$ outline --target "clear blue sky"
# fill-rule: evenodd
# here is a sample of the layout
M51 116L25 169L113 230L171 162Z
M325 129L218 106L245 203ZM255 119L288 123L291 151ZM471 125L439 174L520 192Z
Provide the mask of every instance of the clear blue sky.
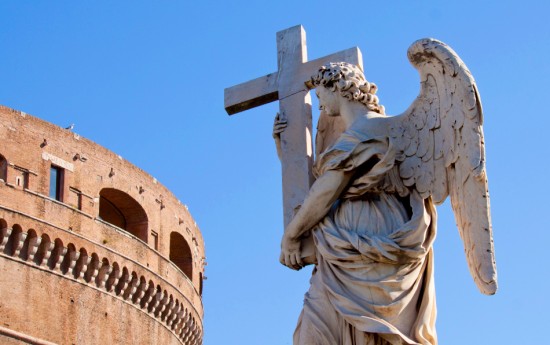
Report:
M367 78L379 84L379 96L389 114L398 114L408 107L420 89L418 75L405 58L408 46L418 38L435 37L447 43L462 57L476 78L484 108L487 162L500 290L494 297L481 296L470 277L454 220L448 204L440 208L439 231L435 247L438 314L437 328L441 344L540 344L550 321L548 289L550 281L548 206L548 148L550 64L550 9L547 1L417 1L357 1L340 6L328 1L49 1L3 0L0 5L0 103L65 127L75 122L74 131L110 149L150 173L187 204L205 237L208 264L204 292L205 318L205 345L261 344L266 345L290 344L311 270L291 271L278 264L282 219L280 167L271 137L271 127L278 105L270 104L228 118L223 107L223 88L276 71L275 32L301 23L307 31L309 58L320 57L353 46L361 47Z

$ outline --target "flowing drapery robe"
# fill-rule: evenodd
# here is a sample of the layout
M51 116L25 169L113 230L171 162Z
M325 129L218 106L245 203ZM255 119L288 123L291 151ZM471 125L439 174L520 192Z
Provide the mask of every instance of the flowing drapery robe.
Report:
M417 192L407 189L400 179L395 160L396 153L388 137L368 137L366 118L360 117L344 132L333 146L320 155L315 165L315 172L318 177L328 170L339 170L353 173L352 181L327 214L312 231L316 249L317 263L312 276L310 288L305 296L304 305L294 336L294 345L357 345L412 344L437 345L435 329L436 310L433 277L433 259L432 246L436 231L436 213L431 199L422 199Z

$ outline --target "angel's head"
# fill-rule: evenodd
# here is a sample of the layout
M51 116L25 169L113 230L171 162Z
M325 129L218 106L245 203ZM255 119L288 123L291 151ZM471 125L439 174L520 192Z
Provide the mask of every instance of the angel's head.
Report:
M377 90L376 85L366 80L362 71L355 65L343 62L329 64L321 67L316 75L312 76L308 84L314 88L321 86L332 92L337 92L347 100L359 102L363 104L371 111L381 114L385 113L384 107L379 104L378 98L375 94Z

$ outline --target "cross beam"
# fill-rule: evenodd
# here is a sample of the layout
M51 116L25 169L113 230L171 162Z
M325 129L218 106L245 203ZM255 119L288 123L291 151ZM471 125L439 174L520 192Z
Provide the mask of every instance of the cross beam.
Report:
M308 88L305 83L316 73L321 66L333 62L347 62L357 65L362 69L362 56L360 50L356 47L342 51L311 61L307 61L306 35L303 27L299 25L277 33L278 71L229 88L224 89L224 103L227 113L231 115L278 100L280 112L287 120L287 128L281 134L281 157L283 184L283 199L284 223L286 227L305 198L312 182L312 139L311 100Z
M332 62L349 62L363 68L361 52L357 46L311 61L289 61L289 52L284 53L285 48L297 48L301 51L303 60L307 60L305 33L303 27L299 25L277 33L278 59L279 70L261 77L224 89L224 104L227 114L231 115L288 97L295 93L308 90L305 83L322 66ZM291 75L290 81L282 79L285 70L297 71L299 75ZM295 42L287 42L293 40ZM296 47L288 47L292 45Z

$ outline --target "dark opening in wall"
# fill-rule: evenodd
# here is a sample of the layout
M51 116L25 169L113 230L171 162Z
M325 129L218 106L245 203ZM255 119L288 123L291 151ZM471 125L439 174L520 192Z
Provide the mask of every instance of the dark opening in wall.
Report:
M50 169L50 180L49 197L59 201L63 201L63 193L64 173L64 169L60 167L52 165Z
M169 258L177 267L181 269L186 276L192 281L192 275L193 263L191 250L187 242L182 235L176 232L172 232L170 235L170 253Z
M117 227L127 231L141 240L147 243L148 237L148 218L146 212L140 204L128 194L119 190L111 188L105 188L100 191L99 218Z
M3 157L0 153L0 180L3 180L5 183L7 180L7 169L8 163L4 156Z
M159 247L158 238L158 233L155 231L151 230L152 243L152 247L156 250L158 251Z

